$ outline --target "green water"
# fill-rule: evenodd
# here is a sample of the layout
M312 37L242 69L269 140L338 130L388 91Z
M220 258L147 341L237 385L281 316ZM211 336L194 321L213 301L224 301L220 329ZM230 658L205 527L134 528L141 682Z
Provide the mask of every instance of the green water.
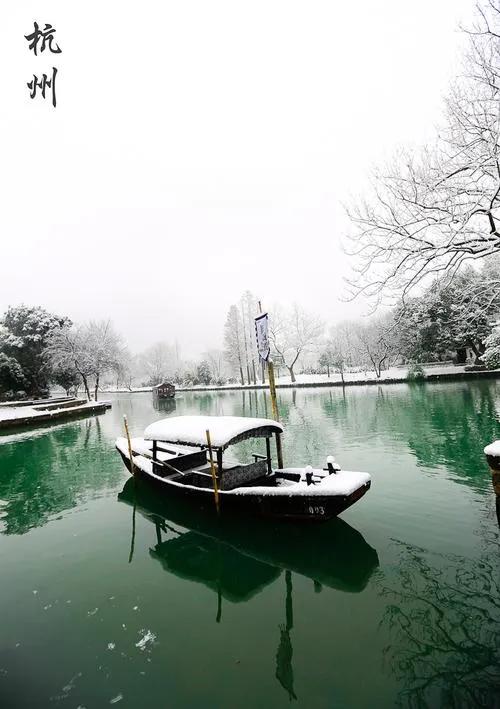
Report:
M500 579L499 536L490 477L482 452L483 445L500 436L500 384L485 381L475 384L378 387L281 391L279 405L286 432L284 440L285 464L318 464L332 451L344 468L370 471L373 482L368 494L336 521L307 527L250 520L218 520L180 505L162 501L143 485L133 486L113 446L126 412L136 436L152 421L171 414L270 415L270 403L263 392L181 393L169 410L155 411L150 394L115 395L112 410L102 416L0 437L0 707L145 707L351 707L500 706Z

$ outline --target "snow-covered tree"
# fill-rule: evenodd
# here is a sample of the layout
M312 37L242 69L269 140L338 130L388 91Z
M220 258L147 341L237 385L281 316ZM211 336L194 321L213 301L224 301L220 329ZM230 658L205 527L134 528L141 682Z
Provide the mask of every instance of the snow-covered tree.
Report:
M60 362L57 366L51 367L50 379L55 384L63 388L67 396L73 395L76 396L81 382L81 378L74 365L67 361L63 363Z
M353 332L358 353L361 362L364 366L373 370L377 378L380 378L381 372L389 366L394 360L398 354L398 345L395 333L392 316L384 316L372 317L368 322L359 322L353 327Z
M24 380L24 389L28 395L33 396L45 395L48 393L49 371L45 365L44 353L49 339L53 332L69 325L71 320L50 313L38 306L33 307L22 305L14 307L9 307L1 322L0 339L0 351L10 358L14 358L21 368Z
M16 359L8 356L4 353L0 351L0 398L9 398L14 395L18 390L23 390L26 385L26 381L21 367Z
M323 323L315 316L306 312L295 303L290 309L284 309L277 306L270 315L269 336L272 349L280 358L289 372L293 384L296 380L294 368L301 356L317 346L324 327Z
M376 170L371 198L360 200L347 210L353 224L351 253L355 258L355 275L350 282L352 295L364 293L370 296L398 300L424 280L446 272L451 279L464 262L497 253L500 247L500 142L500 0L480 0L477 5L476 23L468 33L468 48L461 73L450 89L445 104L445 122L434 143L421 150L401 152L387 167Z
M176 347L171 345L166 342L157 342L140 355L140 365L145 373L148 386L154 386L173 376L178 367L177 354Z
M73 368L78 372L89 400L91 399L90 386L92 380L94 387L94 400L98 399L98 389L102 375L112 371L116 371L122 364L124 356L124 348L120 337L114 330L110 321L93 322L77 327L60 328L52 333L47 351L47 356L51 366L55 368Z
M244 332L245 355L247 361L248 381L250 384L250 378L256 385L256 371L259 359L257 348L255 329L255 318L259 312L258 301L255 295L248 290L243 293L240 302L240 307Z
M225 384L226 378L224 368L225 360L223 351L218 349L209 349L204 355L204 361L208 362L210 368L211 380L214 384L221 385Z
M232 373L240 376L241 384L244 385L243 362L243 339L242 326L240 314L236 305L232 305L229 309L224 328L224 351L225 357L231 369Z
M484 364L490 369L495 369L500 368L500 326L496 326L493 331L485 340L485 350L481 358Z
M355 346L353 341L354 335L351 322L345 321L332 327L330 331L330 336L323 347L319 359L320 366L327 368L328 378L330 375L330 368L339 373L341 377L342 383L344 383L344 375L347 368L352 365L355 358Z
M206 385L210 384L212 378L209 361L203 360L196 366L196 377L197 383Z
M419 297L410 299L396 310L395 319L401 354L407 359L418 361L431 361L439 358L448 351L460 351L467 347L471 348L477 359L484 350L484 341L491 331L491 322L495 320L500 308L500 288L496 287L490 290L489 285L495 277L500 281L498 264L495 268L491 264L479 271L470 267L465 269L450 282L445 278L438 279Z

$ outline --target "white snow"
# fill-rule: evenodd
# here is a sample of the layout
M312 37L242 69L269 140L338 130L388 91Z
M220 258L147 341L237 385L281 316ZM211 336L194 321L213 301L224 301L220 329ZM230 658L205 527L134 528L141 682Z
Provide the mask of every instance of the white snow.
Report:
M105 404L110 404L111 402L103 400L104 401L92 401L77 405L73 407L50 409L52 410L39 410L35 407L4 407L0 406L0 422L6 420L15 419L36 418L44 416L56 416L61 413L69 413L86 409Z
M25 406L27 407L0 407L0 420L6 420L19 418L24 417L29 417L38 415L42 412L39 412L35 409L31 407Z
M311 496L323 496L350 495L371 480L371 476L367 473L363 472L347 471L341 471L335 474L325 476L324 471L319 469L313 469L313 474L322 477L321 481L308 486L304 479L293 485L274 487L258 486L237 488L231 492L240 495L257 494L277 496L288 496L292 495ZM284 472L301 472L305 469L299 468L286 468Z
M485 447L484 450L485 455L500 457L500 440L497 440Z
M180 416L163 419L152 424L146 428L144 435L145 439L203 446L207 445L206 430L210 431L211 444L215 447L223 447L229 444L237 436L261 427L268 427L275 431L282 432L283 428L281 424L273 420L261 418L222 416Z
M149 643L153 644L156 639L156 635L150 630L143 629L139 632L143 634L140 640L134 645L142 651L144 651Z

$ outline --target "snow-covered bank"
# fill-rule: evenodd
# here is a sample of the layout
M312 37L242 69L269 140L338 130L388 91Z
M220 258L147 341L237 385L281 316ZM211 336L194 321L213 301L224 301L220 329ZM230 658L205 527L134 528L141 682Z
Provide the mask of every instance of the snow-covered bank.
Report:
M66 406L59 408L53 408L49 410L41 406L39 410L36 406L2 406L0 403L0 429L16 426L34 426L54 420L65 418L70 418L87 414L103 412L112 405L110 401L90 401L92 402L80 403L74 406Z
M372 372L345 372L344 377L345 386L402 383L408 381L408 367L393 367L381 373L380 379ZM425 376L425 382L481 378L490 377L500 377L500 370L494 370L474 372L466 371L464 366L444 365L435 365L424 368ZM292 384L290 376L281 376L275 380L278 388L342 386L342 380L339 374L333 374L329 377L325 374L296 374L296 382ZM257 384L244 384L232 383L218 386L210 384L185 387L177 386L175 391L205 391L259 389L268 389L268 383L263 384L258 380ZM131 388L133 389L106 389L107 393L136 393L152 391L151 387Z

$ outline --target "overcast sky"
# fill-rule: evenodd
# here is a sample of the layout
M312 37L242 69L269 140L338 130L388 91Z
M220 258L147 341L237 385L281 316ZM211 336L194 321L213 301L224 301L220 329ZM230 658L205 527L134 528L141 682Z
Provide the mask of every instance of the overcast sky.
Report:
M15 303L38 304L77 320L111 318L135 352L159 340L179 341L182 353L190 357L220 343L226 311L245 288L254 291L266 305L296 301L331 322L362 313L362 305L339 302L350 261L340 246L347 226L341 203L362 190L371 166L391 155L398 145L426 141L439 123L443 92L456 69L462 40L456 27L472 15L473 0L360 0L350 3L338 0L140 0L85 0L19 0L2 8L0 178L0 311ZM35 57L23 36L32 32L34 21L53 24L62 54L45 52ZM31 101L26 82L57 66L57 107L38 96Z

